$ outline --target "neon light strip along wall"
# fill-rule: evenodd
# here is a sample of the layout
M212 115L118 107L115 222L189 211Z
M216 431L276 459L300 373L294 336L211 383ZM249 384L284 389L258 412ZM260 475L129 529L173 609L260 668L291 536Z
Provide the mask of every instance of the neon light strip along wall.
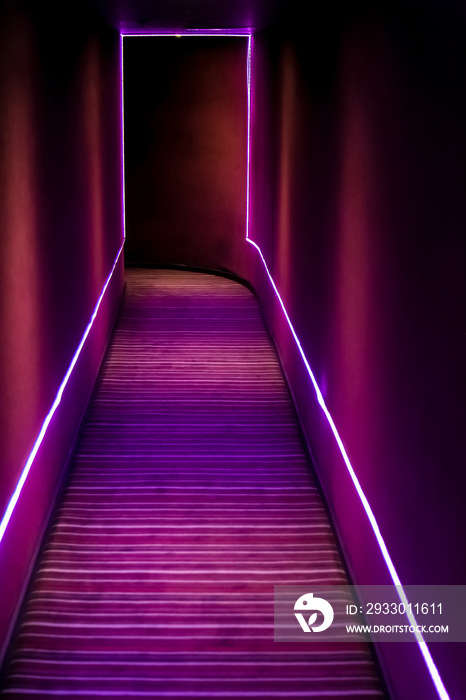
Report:
M96 317L106 290L116 267L124 246L124 239L105 282L92 315L66 373L58 390L54 401L42 425L33 447L24 467L15 489L0 523L0 544L2 540L20 496L30 470L52 419L61 401L64 391L76 364ZM143 33L137 34L129 33L120 35L120 95L121 101L120 105L121 121L121 142L122 156L121 160L122 176L122 190L121 194L122 212L123 238L126 238L125 189L124 134L124 105L123 44L124 36L177 36L186 35L209 36L213 35L224 36L250 37L250 30L195 30L176 33L172 31L153 34ZM249 152L249 124L250 120L248 114L248 154ZM248 179L249 177L249 162L248 164Z
M41 445L50 423L61 401L64 391L95 320L104 295L123 250L126 233L125 198L124 136L124 95L123 90L124 86L123 75L123 39L120 34L120 51L119 55L120 85L121 145L121 194L123 241L117 254L110 272L103 286L92 315L66 373L59 388L54 401L42 425L15 489L0 523L0 544L2 540L20 496L30 470Z
M110 273L107 278L97 302L92 315L66 373L59 388L54 401L42 425L33 447L22 472L19 480L0 524L0 544L2 540L31 468L37 454L39 450L50 423L61 401L65 389L98 313L100 305L122 252L124 246L124 242L120 248L115 259Z
M400 600L406 607L406 614L410 624L417 629L418 624L408 605L408 599L391 558L374 514L351 463L334 421L326 405L322 394L305 354L274 280L270 272L260 247L249 236L250 208L250 171L251 109L252 71L252 33L249 38L247 67L248 113L248 133L247 158L248 164L247 187L247 221L246 240L257 250L296 344L316 394L317 400L329 424L351 478L372 528ZM416 630L415 635L418 645L438 694L441 700L450 700L450 697L444 685L437 668L422 634Z

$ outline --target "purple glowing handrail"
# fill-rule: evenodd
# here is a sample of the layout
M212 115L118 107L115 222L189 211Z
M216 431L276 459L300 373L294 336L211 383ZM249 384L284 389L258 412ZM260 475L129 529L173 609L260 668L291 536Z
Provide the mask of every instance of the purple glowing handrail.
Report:
M33 463L53 416L61 400L63 393L89 333L97 314L99 307L123 249L126 236L125 191L124 133L124 100L123 59L123 38L120 34L120 107L121 129L121 195L123 242L118 252L109 275L104 285L88 325L85 330L80 343L73 357L69 367L59 388L53 404L42 425L31 452L25 465L15 489L0 523L0 544L3 538Z
M114 262L110 273L107 278L97 302L90 320L85 330L81 340L57 393L54 401L47 415L44 420L31 452L24 467L18 482L0 524L0 544L2 540L15 508L33 463L41 445L50 423L61 401L64 391L97 315L102 300L122 252L124 246L124 242L120 248Z
M257 244L248 237L247 241L258 251L266 272L279 302L300 354L315 390L318 402L327 419L353 483L361 501L372 528L400 600L405 606L407 616L411 625L416 628L414 634L436 689L441 700L450 700L450 696L446 690L442 680L421 632L418 631L418 624L409 604L405 591L393 563L373 512L350 461L343 443L330 413L326 405L319 387L309 364L276 285L270 273L262 252Z

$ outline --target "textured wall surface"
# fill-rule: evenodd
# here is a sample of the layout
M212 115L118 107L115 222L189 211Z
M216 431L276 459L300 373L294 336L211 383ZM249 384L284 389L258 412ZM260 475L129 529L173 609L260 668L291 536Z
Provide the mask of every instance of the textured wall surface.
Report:
M119 38L112 29L94 25L90 17L70 6L66 35L56 31L56 14L45 4L38 7L9 2L0 16L0 264L0 512L2 517L35 441L82 336L121 243ZM58 478L94 380L122 289L121 270L118 283L109 291L97 329L89 342L87 354L79 368L80 380L71 390L72 405L62 407L69 420L55 417L48 432L58 431L48 451L41 451L30 477L36 490L24 496L0 546L2 601L0 619L0 648L58 482Z

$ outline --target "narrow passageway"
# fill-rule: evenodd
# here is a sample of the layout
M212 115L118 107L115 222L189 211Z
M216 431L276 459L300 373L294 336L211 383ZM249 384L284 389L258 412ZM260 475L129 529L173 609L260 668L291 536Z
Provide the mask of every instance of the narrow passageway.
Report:
M343 646L276 644L273 635L273 585L342 584L348 582L300 434L295 413L272 343L265 328L256 298L244 285L219 276L183 271L128 269L127 288L121 317L104 364L67 484L30 595L8 669L2 697L30 697L282 698L380 698L384 696L368 648L354 644Z

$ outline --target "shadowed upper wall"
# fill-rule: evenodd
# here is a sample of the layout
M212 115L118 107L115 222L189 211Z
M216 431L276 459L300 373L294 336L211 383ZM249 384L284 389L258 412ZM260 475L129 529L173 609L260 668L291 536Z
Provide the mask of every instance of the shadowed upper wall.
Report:
M246 218L247 89L246 82L247 37L184 37L125 37L124 42L126 210L127 233L126 260L132 262L191 265L242 272Z

